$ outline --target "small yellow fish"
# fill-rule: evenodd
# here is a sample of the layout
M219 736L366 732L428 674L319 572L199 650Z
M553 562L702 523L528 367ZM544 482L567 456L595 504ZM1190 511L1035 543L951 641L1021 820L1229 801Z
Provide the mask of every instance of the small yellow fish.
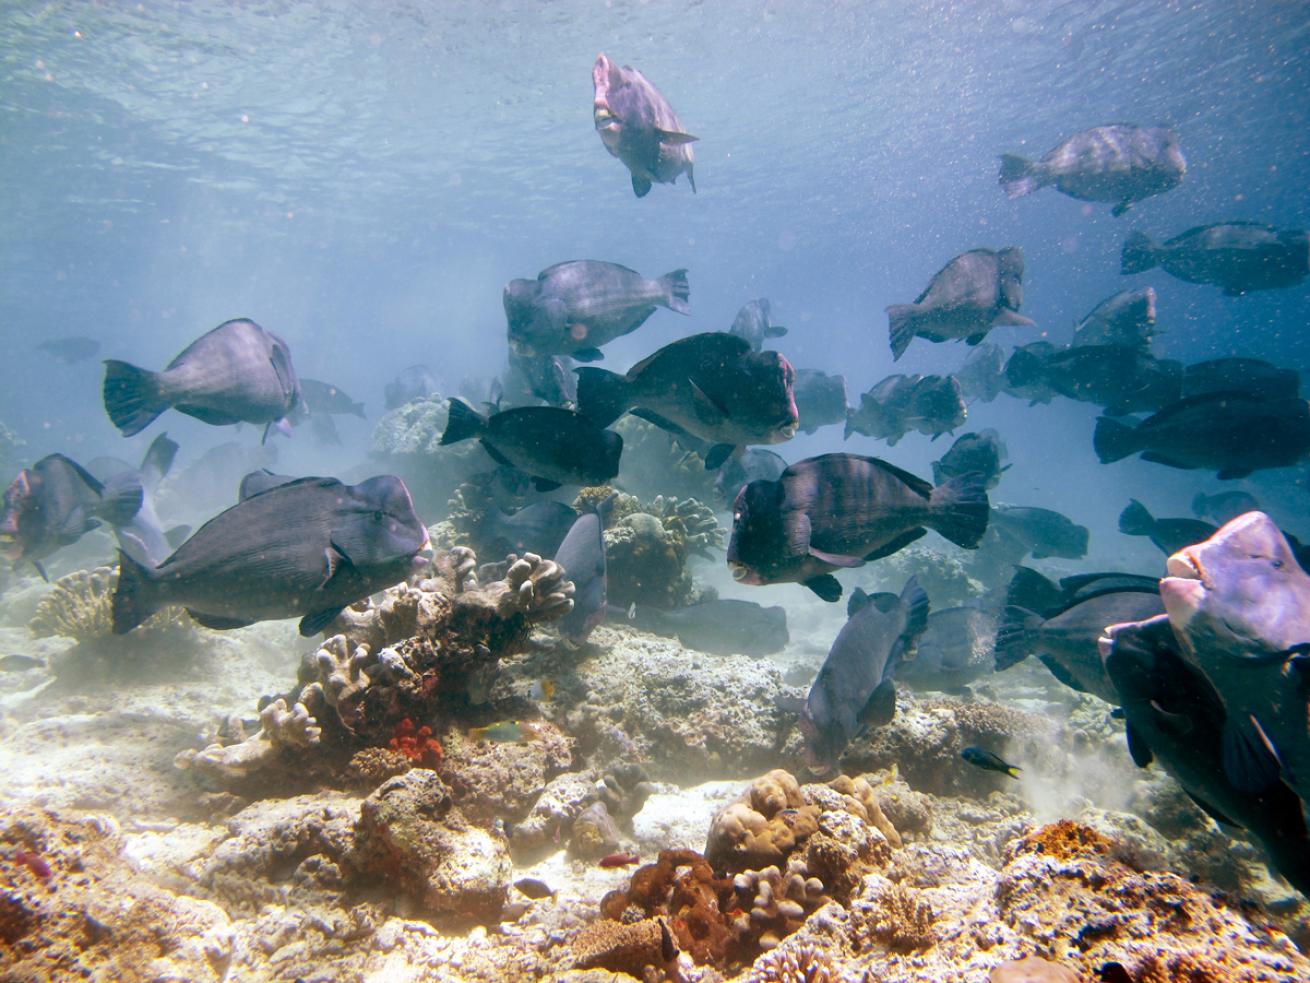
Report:
M500 721L483 727L470 728L468 735L473 740L494 743L514 743L532 739L536 736L536 732L532 724L518 721Z
M549 700L553 699L556 689L555 683L552 680L546 679L535 681L530 687L527 692L528 697L534 700Z

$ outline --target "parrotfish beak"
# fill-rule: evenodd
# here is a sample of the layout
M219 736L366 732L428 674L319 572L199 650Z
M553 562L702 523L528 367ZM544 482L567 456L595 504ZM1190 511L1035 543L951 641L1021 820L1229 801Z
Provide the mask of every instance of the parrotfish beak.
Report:
M1160 580L1159 591L1167 613L1176 626L1183 627L1193 618L1203 602L1208 587L1199 556L1189 548L1169 557L1167 564L1168 576Z
M600 131L615 130L620 129L620 121L610 108L605 98L597 98L594 103L593 114L595 128Z
M757 573L744 564L730 562L729 564L732 577L736 582L749 585L762 585L762 581Z

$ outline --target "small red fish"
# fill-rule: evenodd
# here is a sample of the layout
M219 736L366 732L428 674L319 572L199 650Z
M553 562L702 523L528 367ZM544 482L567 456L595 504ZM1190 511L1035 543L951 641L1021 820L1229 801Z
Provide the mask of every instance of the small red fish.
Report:
M37 854L21 848L16 851L15 859L18 863L27 867L34 875L43 880L47 879L52 875L52 871L47 861Z
M614 868L631 865L639 863L640 859L638 855L634 853L618 852L606 856L600 859L599 866L606 868Z

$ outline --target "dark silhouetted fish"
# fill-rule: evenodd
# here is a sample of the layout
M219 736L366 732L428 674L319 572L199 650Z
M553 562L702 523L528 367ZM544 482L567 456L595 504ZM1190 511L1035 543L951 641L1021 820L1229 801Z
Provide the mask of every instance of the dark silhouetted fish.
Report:
M1017 313L1023 299L1022 279L1024 267L1022 251L1017 247L1006 247L999 251L976 249L957 256L933 277L928 286L913 303L888 307L890 344L894 359L899 359L915 336L936 342L962 338L972 345L979 344L991 328L1000 325L1035 327L1034 322Z
M1127 346L1149 354L1156 321L1156 295L1153 287L1122 291L1100 302L1076 327L1071 344L1075 346L1094 345Z
M1192 500L1191 508L1195 516L1221 524L1244 513L1260 509L1260 504L1254 496L1246 492L1234 490L1212 494L1197 493Z
M1030 570L1021 567L1011 584L996 636L995 667L998 672L1007 669L1034 654L1061 683L1079 692L1089 693L1109 703L1116 702L1116 695L1102 664L1097 644L1106 626L1125 621L1139 621L1163 613L1164 607L1153 582L1091 591L1062 607L1040 613L1012 602L1019 600L1027 602L1038 592L1027 581L1041 576ZM1047 591L1057 595L1062 589L1047 581Z
M365 417L364 403L355 401L336 385L315 379L301 378L300 383L302 399L305 407L311 414L340 415L345 414L354 415L361 418Z
M902 662L914 658L915 648L926 627L929 613L929 599L912 576L899 596L888 593L867 594L857 587L848 601L848 620L836 637L801 710L800 728L805 744L806 760L811 768L835 764L847 745L866 729L889 723L895 714L896 696L893 675Z
M602 358L601 346L640 327L660 305L683 315L689 315L687 270L677 270L659 279L648 279L626 267L604 261L582 260L559 263L541 272L536 280L514 279L505 286L503 297L510 347L520 355L564 354L584 363Z
M925 631L919 640L916 657L903 663L897 671L897 679L915 688L958 692L976 680L993 672L994 649L997 630L997 617L974 607L956 607L930 613Z
M633 191L639 199L650 191L653 182L672 184L684 172L694 193L695 187L693 172L694 156L690 144L698 139L685 132L676 114L665 98L639 71L628 66L618 67L602 53L597 56L592 72L594 91L593 114L595 128L609 153L623 162L630 172Z
M789 642L785 609L779 606L764 607L753 602L734 599L712 599L684 607L664 610L647 605L635 605L630 620L636 627L658 634L675 637L687 648L714 654L730 654L739 653L757 657L781 651Z
M1280 368L1264 360L1247 358L1230 357L1205 361L1186 366L1183 375L1181 396L1186 397L1218 392L1245 392L1265 399L1278 398L1296 398L1300 393L1300 374L1294 370Z
M569 530L554 557L555 561L574 585L573 607L555 623L562 638L576 645L584 642L591 631L605 619L607 606L607 576L602 517L593 512L579 516Z
M741 488L755 480L777 480L787 466L786 461L776 453L762 448L747 448L742 453L730 455L717 472L715 479L716 494L724 505L731 507Z
M1039 507L998 504L993 507L990 523L991 534L987 539L1000 541L1004 548L1020 557L1031 554L1035 558L1055 557L1078 560L1087 554L1089 530L1056 511Z
M70 336L44 341L36 346L38 350L44 351L59 359L66 364L72 364L86 360L95 356L99 351L101 346L99 341L84 336Z
M121 361L105 359L104 404L110 419L125 437L138 433L170 407L210 425L222 426L244 422L266 425L264 438L275 425L290 432L286 419L302 399L288 345L279 337L245 318L226 322L202 336L177 355L162 372L151 372Z
M761 351L766 340L787 335L787 328L771 322L770 302L765 298L759 298L747 302L738 312L730 329L730 333L746 340L754 351Z
M932 465L934 482L940 484L951 478L970 473L977 473L982 477L987 488L992 488L1000 481L1000 475L1010 466L1002 463L1007 455L1005 446L995 429L989 428L975 433L966 433L957 438L945 455Z
M203 525L159 567L146 566L120 551L120 574L112 605L114 634L125 634L164 605L183 605L200 624L215 629L237 628L262 620L300 617L300 632L307 637L323 630L346 606L402 580L415 570L419 553L428 546L427 530L414 512L408 490L400 479L386 474L350 487L333 478L305 477L251 495Z
M1254 222L1233 222L1192 228L1158 246L1147 235L1135 231L1124 242L1121 253L1121 272L1126 275L1148 271L1158 265L1171 275L1187 282L1220 286L1226 295L1235 296L1257 290L1289 287L1300 283L1310 272L1310 237L1304 230L1280 230Z
M1186 547L1206 540L1216 531L1216 527L1200 520L1182 517L1178 518L1156 518L1137 499L1132 499L1119 516L1118 527L1120 532L1127 535L1148 537L1155 546L1168 556Z
M1310 405L1304 400L1283 398L1265 399L1245 393L1209 393L1178 400L1135 426L1103 416L1096 421L1093 444L1100 462L1111 463L1140 452L1143 460L1179 469L1214 469L1221 480L1240 478L1258 470L1291 466L1310 452Z
M530 402L532 397L553 406L564 407L572 406L577 401L577 390L572 361L564 356L547 355L521 356L510 350L508 357L509 370L506 375L505 387L505 399L512 404Z
M1001 390L1014 398L1027 400L1030 405L1047 404L1057 395L1056 391L1046 384L1042 373L1024 372L1016 372L1016 376L1024 379L1023 383L1017 383L1011 379L1008 373L1009 364L1017 357L1029 354L1037 356L1043 363L1046 358L1060 350L1052 343L1045 341L1040 341L1016 347L1006 361L1001 377Z
M576 510L564 503L552 501L533 502L510 514L494 505L488 509L479 528L478 539L479 543L521 555L527 551L543 556L555 555L568 532L579 517Z
M990 342L980 344L969 353L960 369L953 373L966 399L990 402L1004 389L1004 376L1005 354L1000 346Z
M1186 171L1186 163L1173 130L1161 127L1144 128L1129 124L1113 124L1080 131L1057 145L1036 162L1011 154L1002 154L999 181L1008 198L1015 199L1049 185L1078 200L1116 203L1111 215L1121 216L1136 202L1172 189L1182 181Z
M740 491L733 505L734 523L726 557L735 579L746 584L802 583L826 601L837 601L842 587L829 572L888 556L924 535L930 527L963 548L975 548L986 530L989 510L985 487L978 475L964 475L937 487L880 459L836 452L804 460L787 467L777 481L753 481Z
M1105 671L1116 692L1116 702L1124 713L1128 751L1139 768L1158 762L1207 815L1226 826L1244 828L1268 854L1274 869L1302 894L1310 897L1310 838L1307 833L1303 802L1284 781L1274 781L1255 794L1226 778L1224 737L1228 721L1226 703L1213 682L1186 660L1167 616L1158 616L1144 621L1110 626L1099 644Z
M62 547L75 543L86 533L99 526L101 519L115 527L130 523L141 507L144 492L138 478L104 484L75 462L61 454L52 454L23 469L5 490L0 521L0 554L16 566L23 562L30 562L45 579L46 575L40 561Z
M425 365L418 364L410 366L403 370L390 382L386 384L384 391L384 405L389 410L397 408L412 400L426 397L439 391L440 383L434 373Z
M816 432L820 427L845 422L848 412L846 379L841 375L830 375L819 370L796 369L793 388L801 432L809 434Z
M857 433L883 440L893 446L908 432L912 430L934 437L962 425L967 416L967 409L960 386L952 376L926 375L910 375L892 375L882 380L861 396L859 408L848 412L844 430L844 437Z
M578 410L600 426L606 426L630 409L659 426L677 433L687 433L713 444L705 456L706 468L717 468L738 445L780 443L793 437L799 421L793 394L793 369L784 357L773 351L752 352L746 340L725 332L696 334L664 346L622 375L593 367L578 368Z
M1016 349L1006 366L1007 382L1017 390L1026 387L1041 387L1077 401L1090 403L1103 407L1112 415L1157 410L1181 398L1183 367L1179 361L1159 360L1137 348L1124 346L1086 345L1041 354Z

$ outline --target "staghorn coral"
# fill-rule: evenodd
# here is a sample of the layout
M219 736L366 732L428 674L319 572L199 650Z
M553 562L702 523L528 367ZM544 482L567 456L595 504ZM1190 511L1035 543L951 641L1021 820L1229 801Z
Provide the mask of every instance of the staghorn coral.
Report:
M51 590L41 599L29 624L29 630L35 638L59 636L75 639L82 646L120 645L125 651L148 643L192 641L198 638L200 630L180 607L166 607L148 618L127 644L112 632L112 597L118 581L118 567L98 567L91 570L77 571L60 578L51 585Z
M602 919L586 926L571 939L569 945L573 958L573 966L578 969L599 968L641 977L647 968L662 966L676 958L676 951L667 925L662 918L647 918L636 922L624 923L609 919Z

